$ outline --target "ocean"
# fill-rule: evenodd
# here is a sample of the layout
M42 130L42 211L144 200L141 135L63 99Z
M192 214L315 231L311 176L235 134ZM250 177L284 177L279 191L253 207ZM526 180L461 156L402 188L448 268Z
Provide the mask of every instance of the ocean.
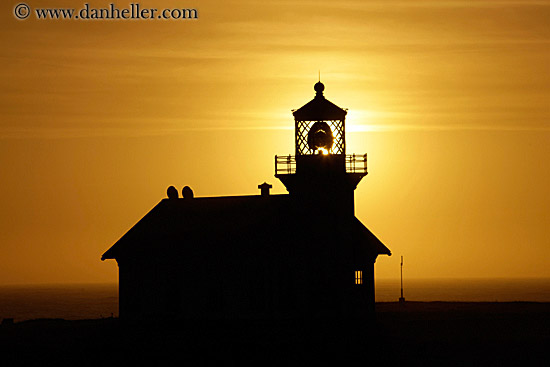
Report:
M514 302L518 301L529 302L550 302L550 278L536 279L477 279L405 279L403 286L405 299L411 301L431 301L484 302ZM382 302L398 301L400 294L400 279L393 280L377 279L375 284L376 288L376 302Z
M0 286L0 319L7 318L12 318L17 322L31 319L46 318L60 318L69 320L82 319L91 319L118 316L118 284L60 284L58 285L14 285ZM423 279L411 279L404 282L404 298L409 301L451 301L474 302L513 302L517 301L536 302L550 302L550 279L447 279L443 280ZM376 279L376 302L387 302L398 301L400 294L400 280Z

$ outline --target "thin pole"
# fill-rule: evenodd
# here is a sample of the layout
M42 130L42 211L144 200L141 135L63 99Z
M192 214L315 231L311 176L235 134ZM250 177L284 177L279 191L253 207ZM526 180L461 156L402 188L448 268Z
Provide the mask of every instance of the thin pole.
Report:
M403 256L401 256L401 262L400 266L401 272L401 296L399 299L399 304L402 306L406 305L405 304L405 299L403 295Z
M403 256L401 256L401 299L404 299L403 294Z

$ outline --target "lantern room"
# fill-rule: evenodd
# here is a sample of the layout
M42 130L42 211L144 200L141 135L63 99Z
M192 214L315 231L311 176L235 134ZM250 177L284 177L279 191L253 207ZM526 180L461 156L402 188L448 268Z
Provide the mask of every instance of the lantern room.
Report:
M346 154L346 147L345 122L347 110L339 107L324 97L325 85L319 81L314 86L315 98L300 108L292 111L295 122L295 155L275 156L275 176L280 179L290 193L302 196L314 196L316 201L321 196L329 195L333 201L343 200L353 202L353 192L360 181L367 173L367 155Z

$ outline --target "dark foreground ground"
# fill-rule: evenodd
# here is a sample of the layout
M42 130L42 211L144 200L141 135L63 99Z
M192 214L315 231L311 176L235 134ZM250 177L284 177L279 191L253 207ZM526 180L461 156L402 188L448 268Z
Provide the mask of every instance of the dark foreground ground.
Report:
M550 366L550 303L484 303L408 302L405 308L396 303L378 303L375 324L370 326L331 320L318 320L314 322L291 321L274 323L259 322L219 323L164 322L126 324L115 318L71 321L59 320L34 320L0 326L0 365L73 365L181 365L202 366L206 365L303 366L322 365L351 366L368 365L391 366L396 365L429 366Z

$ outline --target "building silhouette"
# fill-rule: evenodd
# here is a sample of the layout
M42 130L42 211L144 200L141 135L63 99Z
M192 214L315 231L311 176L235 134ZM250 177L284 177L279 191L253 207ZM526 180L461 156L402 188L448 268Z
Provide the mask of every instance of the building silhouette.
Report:
M362 318L371 316L374 311L374 264L379 254L391 255L390 250L354 216L354 190L367 172L367 155L346 154L345 119L347 112L329 101L323 96L324 86L320 81L314 87L316 94L313 100L293 112L295 123L295 155L275 156L275 175L286 187L288 194L270 195L270 184L259 185L260 195L219 197L194 197L189 186L182 189L182 199L174 187L168 187L167 197L159 203L102 255L102 260L115 258L119 267L119 317L128 319L161 318L225 319L230 318Z

